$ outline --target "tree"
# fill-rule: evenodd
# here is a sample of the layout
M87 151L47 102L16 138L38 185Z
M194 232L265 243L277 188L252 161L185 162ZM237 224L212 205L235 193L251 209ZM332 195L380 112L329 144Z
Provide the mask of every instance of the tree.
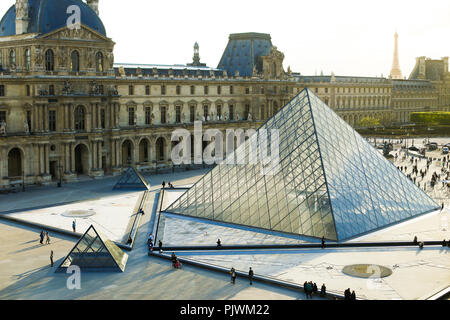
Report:
M375 118L369 117L364 117L358 122L358 126L364 128L376 127L380 125L380 120Z

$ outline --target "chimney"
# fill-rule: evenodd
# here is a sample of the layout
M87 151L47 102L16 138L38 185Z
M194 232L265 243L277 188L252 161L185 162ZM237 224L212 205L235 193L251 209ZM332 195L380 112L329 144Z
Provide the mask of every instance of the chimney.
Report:
M98 16L99 14L99 10L98 8L99 0L87 0L87 4L95 11Z
M17 35L24 34L28 32L29 17L28 12L29 7L28 0L16 0L15 8L16 14L16 33Z

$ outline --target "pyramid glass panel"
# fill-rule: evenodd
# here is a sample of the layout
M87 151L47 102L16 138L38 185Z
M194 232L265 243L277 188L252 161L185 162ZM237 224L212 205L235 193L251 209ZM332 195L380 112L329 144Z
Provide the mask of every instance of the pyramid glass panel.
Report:
M110 270L113 271L124 271L128 256L116 245L111 241L100 235L92 225L85 233L61 264L57 270L57 272L61 272L71 266L78 266L81 270L90 271Z
M251 140L256 138L259 144L267 131L268 150L260 149L259 155L271 154L276 149L271 140L272 130L278 130L279 140L279 162L236 164L227 164L227 159L213 169L169 207L164 211L185 215L299 235L340 241L352 238L437 209L439 206L375 149L343 120L310 91L305 89L269 120L250 139L240 146L228 159L244 155L248 158Z
M151 189L149 184L146 180L135 168L131 167L129 167L121 177L114 187L113 189L126 189L143 190L147 190Z

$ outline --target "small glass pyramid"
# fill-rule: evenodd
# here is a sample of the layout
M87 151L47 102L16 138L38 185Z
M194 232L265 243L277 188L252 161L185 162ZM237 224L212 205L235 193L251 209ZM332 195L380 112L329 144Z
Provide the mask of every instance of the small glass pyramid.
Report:
M279 166L269 166L262 168L261 164L228 165L226 160L214 168L164 211L176 214L306 236L341 241L359 236L437 209L439 205L397 169L351 127L309 90L305 89L269 120L247 141L238 148L230 157L237 157L242 154L248 155L252 139L260 139L262 130L279 129ZM277 171L270 174L271 169ZM266 174L261 174L263 168Z
M92 225L91 225L75 246L57 269L56 272L62 272L72 265L78 266L82 271L124 271L126 263L127 263L128 255L126 254L110 240L100 235Z
M145 190L149 190L150 186L149 184L143 176L133 167L129 167L121 177L114 187L113 189L126 189Z

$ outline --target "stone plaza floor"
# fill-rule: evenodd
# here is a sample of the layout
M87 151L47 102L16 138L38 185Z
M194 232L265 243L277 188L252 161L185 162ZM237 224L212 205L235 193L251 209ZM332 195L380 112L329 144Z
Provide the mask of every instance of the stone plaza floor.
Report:
M76 243L74 238L51 233L52 240L50 245L39 245L39 228L28 227L0 219L0 299L185 299L189 300L210 299L305 299L303 293L259 283L249 286L247 281L238 279L235 286L229 283L229 276L187 265L181 270L173 270L169 261L147 256L146 238L153 230L154 217L150 214L145 214L142 219L133 251L127 251L129 259L124 273L82 273L81 290L69 290L66 284L69 274L54 274L55 270ZM180 256L209 264L235 268L246 273L251 265L256 274L301 284L307 280L316 282L319 288L324 282L329 290L341 293L348 287L356 291L358 297L370 299L419 299L428 297L438 290L450 285L450 267L449 250L439 247L426 247L422 250L412 247L368 248L284 250L251 251L226 253L214 251L176 253ZM100 179L64 185L62 189L52 186L31 188L24 193L0 195L0 211L22 218L28 215L27 219L71 230L71 220L63 216L65 212L81 208L95 210L96 214L85 219L85 225L92 224L110 237L119 239L142 192L111 191L119 177ZM211 223L192 218L162 214L160 235L165 245L214 245L219 237L223 244L248 244L303 243L305 239L245 228L238 228L218 223ZM450 205L447 189L438 184L434 189L426 189L440 203L446 203L445 211L431 213L351 241L410 241L416 236L421 240L435 240L450 239ZM208 169L146 176L151 187L144 209L146 213L152 212L162 181L171 182L177 187L189 187L206 173ZM342 274L342 268L346 265L359 263L378 264L391 268L394 274L378 281L355 278ZM180 191L170 191L166 192L163 208L167 206L180 195ZM424 180L431 178L431 171L441 169L437 160L432 166ZM51 269L49 265L50 250L54 251L55 266ZM395 165L408 165L408 159L400 159ZM77 219L79 229L83 228L81 219ZM419 169L427 163L419 160Z

